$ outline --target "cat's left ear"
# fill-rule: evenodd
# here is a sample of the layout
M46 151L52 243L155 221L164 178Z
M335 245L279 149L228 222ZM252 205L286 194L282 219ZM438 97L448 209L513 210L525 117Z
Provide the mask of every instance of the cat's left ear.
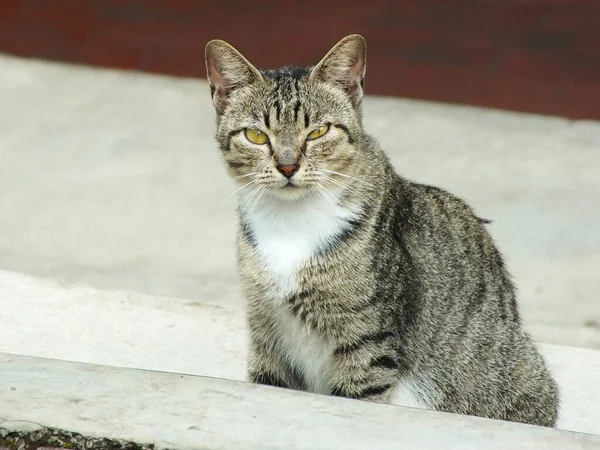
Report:
M211 94L217 113L221 114L225 109L230 94L237 89L248 85L262 78L260 72L239 52L231 45L221 40L213 40L207 43L205 52L207 75L211 90Z
M310 75L310 80L315 80L332 83L337 85L347 92L354 106L358 106L360 104L363 94L364 79L366 70L366 40L360 35L354 34L344 38L335 45L319 63L315 66Z

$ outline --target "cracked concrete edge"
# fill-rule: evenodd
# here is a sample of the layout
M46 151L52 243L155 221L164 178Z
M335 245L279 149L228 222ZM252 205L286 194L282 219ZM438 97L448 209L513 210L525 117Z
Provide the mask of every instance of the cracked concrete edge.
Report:
M36 431L45 427L35 422L28 421L16 420L12 420L4 419L0 417L0 430L5 429L9 431L28 432Z
M26 443L34 448L67 448L92 450L96 449L111 450L117 448L121 448L129 450L141 450L152 449L169 450L167 443L155 442L151 443L134 441L117 436L108 436L101 434L96 434L91 431L84 433L65 428L58 428L31 421L23 420L9 420L0 418L0 439L6 439L8 435L14 434L18 435L17 439L23 443ZM67 442L73 445L72 447L65 447L64 445L52 446L49 445L41 446L35 444L39 439L36 435L42 433L58 436L61 441ZM4 448L0 446L0 450L4 450Z
M600 436L543 428L520 424L317 395L213 378L85 364L0 353L0 416L16 431L41 426L78 433L82 435L153 445L157 449L171 448L196 450L229 448L255 450L298 448L395 449L401 441L403 448L493 449L508 448L575 448L585 449L600 448Z
M99 437L86 436L76 432L46 427L31 422L15 421L10 423L5 427L0 426L0 450L57 450L65 448L75 450L154 450L154 444L144 444L118 439Z

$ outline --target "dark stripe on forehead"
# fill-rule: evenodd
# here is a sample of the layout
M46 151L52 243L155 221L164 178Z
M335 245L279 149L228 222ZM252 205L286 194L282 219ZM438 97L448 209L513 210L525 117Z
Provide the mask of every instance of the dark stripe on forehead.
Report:
M284 78L291 78L295 80L299 80L308 75L310 71L310 68L305 68L291 67L282 67L277 69L271 70L266 70L261 72L265 77L270 79L277 80Z
M298 118L299 111L301 106L300 100L298 99L297 98L296 103L294 109L294 122L297 122Z
M298 68L296 67L291 69L291 76L295 79L299 80L299 79L303 78L309 74L309 69L307 68Z
M297 121L299 117L299 112L302 106L300 100L296 97L300 90L300 82L303 78L307 77L310 72L309 68L284 67L273 70L268 70L262 71L263 76L267 79L273 80L273 90L271 94L273 98L273 107L275 110L275 117L278 122L281 121L284 114L288 114L285 110L289 104L291 110L292 103L294 103L294 121ZM305 116L305 123L308 124L308 116Z
M270 128L270 111L265 111L264 114L264 122L266 127L269 128Z
M279 99L278 97L275 101L276 118L278 122L279 121L280 121L282 105L281 104Z
M310 123L310 119L308 114L309 113L305 111L304 116L305 127L308 128Z

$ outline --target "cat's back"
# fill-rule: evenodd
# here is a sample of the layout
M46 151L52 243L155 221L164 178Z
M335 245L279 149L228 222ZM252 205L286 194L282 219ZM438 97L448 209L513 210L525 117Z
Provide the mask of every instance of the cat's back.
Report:
M394 305L400 310L419 311L408 323L412 323L411 331L418 337L414 355L433 355L452 362L452 355L447 350L451 341L458 335L463 336L461 345L468 346L492 340L509 342L514 332L521 333L514 286L510 275L506 269L503 258L486 228L487 221L478 217L465 201L441 188L412 182L398 177L379 211L380 216L392 217L380 231L377 244L372 247L387 254L385 266L379 266L377 278L396 287L394 293L403 300ZM402 267L402 275L388 280L389 267ZM395 303L396 295L388 295L389 300ZM408 297L405 292L414 293Z
M478 271L496 265L504 271L504 263L494 241L486 228L491 221L479 217L468 203L459 197L442 188L410 181L398 176L380 214L392 214L396 218L393 225L396 229L390 230L390 236L402 241L402 245L411 251L414 255L429 259L428 264L441 266L460 265L464 269L469 266ZM481 266L487 260L486 267Z

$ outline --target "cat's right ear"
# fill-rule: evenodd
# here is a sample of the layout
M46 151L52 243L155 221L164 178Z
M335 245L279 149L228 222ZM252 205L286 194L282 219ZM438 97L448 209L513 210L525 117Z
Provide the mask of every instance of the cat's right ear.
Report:
M366 41L361 35L355 34L346 37L337 43L315 67L310 74L310 79L331 83L335 84L344 90L349 96L355 108L360 104L363 94L363 89L366 66Z
M259 71L251 64L233 47L227 43L221 40L212 40L206 44L205 53L207 76L211 91L212 100L218 114L221 114L225 109L229 95L236 89L246 86L256 81L262 77Z

